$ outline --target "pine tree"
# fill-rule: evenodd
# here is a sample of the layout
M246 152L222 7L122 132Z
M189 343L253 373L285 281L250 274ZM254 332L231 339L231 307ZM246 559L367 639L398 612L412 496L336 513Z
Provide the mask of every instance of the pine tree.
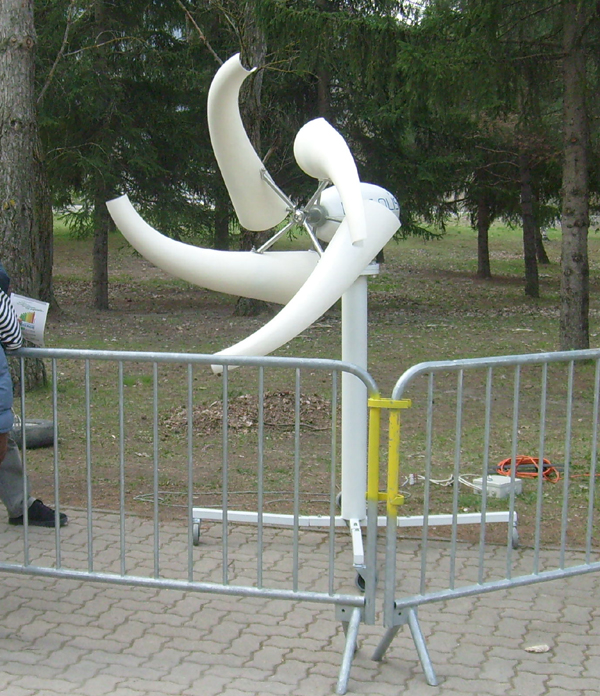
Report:
M12 287L23 294L47 300L52 300L51 272L52 260L52 231L50 200L46 183L44 167L39 145L35 99L35 53L37 40L33 18L33 1L5 0L0 4L0 83L3 87L3 98L0 104L0 240L2 251L2 260L12 278ZM26 365L26 388L44 382L45 373L42 361L28 361Z
M215 69L214 59L197 40L182 9L176 4L130 2L119 6L99 0L77 7L65 0L44 0L38 17L45 51L43 64L48 85L41 106L41 130L53 184L53 195L56 208L70 214L76 231L94 233L94 303L99 309L108 307L107 240L111 224L104 202L126 192L150 222L178 238L190 234L211 236L215 213L214 159L209 144L206 123L206 93ZM69 25L68 48L56 63L58 37L64 36Z

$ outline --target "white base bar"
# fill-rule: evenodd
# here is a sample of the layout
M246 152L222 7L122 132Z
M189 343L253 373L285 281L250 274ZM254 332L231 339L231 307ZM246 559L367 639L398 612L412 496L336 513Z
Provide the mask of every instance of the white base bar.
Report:
M429 527L444 526L452 526L455 517L451 514L438 514L431 515L427 518L423 516L417 516L397 517L397 527L423 527L426 519ZM509 523L511 514L507 511L497 511L495 512L485 512L485 524L498 523ZM456 524L480 524L482 521L482 513L463 513L456 516ZM387 518L379 516L378 519L378 526L385 526ZM513 515L515 525L517 521L517 514L515 511Z
M290 514L262 513L262 524L272 526L293 526L297 523L298 527L329 527L331 518L327 516L316 515L312 516L303 515L296 518ZM259 513L252 511L227 510L227 520L233 522L252 524L258 524L259 520ZM193 508L192 515L194 519L207 520L223 520L223 513L222 509L209 508ZM340 516L334 516L334 526L345 527L349 523Z
M292 526L296 524L300 527L329 527L332 519L326 515L317 515L313 516L303 515L296 518L290 514L262 513L262 524L272 526ZM258 512L249 511L227 510L227 521L249 524L258 524L259 516ZM192 515L194 519L203 520L223 520L223 509L207 508L193 508ZM347 520L340 516L335 516L332 521L335 527L350 527L353 539L361 532L360 524L365 520ZM453 515L449 514L430 515L427 519L428 527L445 526L452 526L454 519ZM424 516L397 517L397 527L423 527L426 519ZM498 523L508 523L510 519L509 511L486 512L485 519L485 524ZM456 524L480 524L482 520L482 513L463 513L456 516ZM380 527L386 526L388 517L378 516L377 522ZM516 511L513 516L515 524L517 520Z

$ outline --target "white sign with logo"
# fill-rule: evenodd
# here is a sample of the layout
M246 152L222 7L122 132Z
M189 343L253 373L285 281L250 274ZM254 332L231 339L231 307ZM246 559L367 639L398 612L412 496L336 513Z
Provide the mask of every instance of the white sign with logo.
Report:
M10 298L20 322L23 338L33 343L38 346L44 346L44 333L49 303L12 293L11 292Z

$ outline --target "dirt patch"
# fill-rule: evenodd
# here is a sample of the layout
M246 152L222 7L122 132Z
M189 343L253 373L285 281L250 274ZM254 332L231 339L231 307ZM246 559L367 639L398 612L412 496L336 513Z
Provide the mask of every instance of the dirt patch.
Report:
M330 403L317 395L310 396L303 394L296 395L288 390L278 392L265 392L260 401L257 395L247 394L236 397L227 402L227 427L235 431L249 431L258 427L261 423L266 428L293 430L296 426L301 429L322 430L331 430L331 410ZM207 406L199 406L193 409L192 421L194 430L202 434L213 434L223 432L223 401L215 401ZM171 415L163 419L162 424L165 430L180 434L186 432L188 425L188 410L183 407L178 409ZM298 420L290 418L297 411Z

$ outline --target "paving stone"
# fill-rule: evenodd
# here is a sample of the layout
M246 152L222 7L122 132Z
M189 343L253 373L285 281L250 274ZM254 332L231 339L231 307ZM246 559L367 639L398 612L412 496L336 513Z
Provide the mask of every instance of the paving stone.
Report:
M545 675L534 674L526 672L521 672L516 675L512 681L514 692L514 696L542 696L548 693L547 686L548 677Z
M480 696L484 694L487 696L504 696L507 692L508 684L500 681L496 681L480 677L476 679L459 677L450 677L442 682L442 689L454 690L464 695L471 695Z
M42 692L37 691L39 690L26 688L13 684L11 684L3 693L7 696L25 696L36 696Z
M345 638L332 606L284 598L204 594L161 588L88 583L77 580L10 575L4 577L0 590L0 691L3 696L220 696L330 696L336 690ZM408 626L402 626L382 662L369 659L384 634L379 603L376 626L361 626L349 680L349 694L425 696L591 696L600 677L600 609L595 605L600 592L600 576L588 575L438 603L419 608L420 624L440 686L428 686ZM309 531L301 535L300 580L310 589L327 588L328 535ZM275 530L265 535L264 577L284 588L291 588L290 530ZM161 525L161 572L168 578L187 577L187 535L179 523ZM254 582L256 535L250 524L230 534L230 577ZM119 573L119 526L110 514L94 514L94 550L103 557L95 567ZM154 573L149 559L153 545L152 523L127 517L128 571ZM214 524L203 531L203 546L194 550L195 576L222 582L220 527ZM63 535L63 563L87 570L85 515L73 516ZM419 546L413 539L399 543L399 584L405 592L418 590ZM443 590L448 584L450 544L439 542L429 548L428 581ZM346 593L356 595L347 537L336 541L336 586ZM456 564L457 583L477 580L478 547L458 544ZM37 534L30 539L33 560L53 565L53 535ZM507 550L491 546L486 556L488 576L503 577ZM522 548L515 556L515 568L531 569L532 552ZM551 645L549 653L525 653L525 646L543 643ZM558 554L549 551L542 556L547 567L556 567ZM9 540L3 551L18 556L21 550Z

